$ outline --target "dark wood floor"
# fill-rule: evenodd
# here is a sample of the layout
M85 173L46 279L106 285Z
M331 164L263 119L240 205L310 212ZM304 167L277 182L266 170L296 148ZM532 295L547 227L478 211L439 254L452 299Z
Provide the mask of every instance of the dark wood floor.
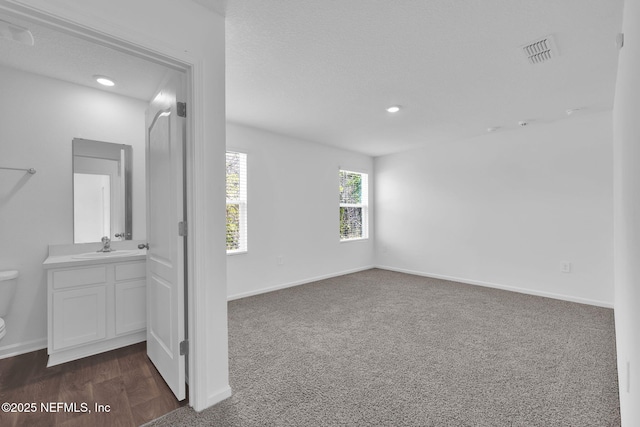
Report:
M46 349L0 360L0 403L35 404L35 413L16 413L0 411L0 427L29 426L138 426L163 415L187 403L187 399L179 403L146 355L146 342L93 356L46 369L47 356ZM41 405L57 408L57 402L66 403L68 408L60 407L60 412L45 412ZM110 412L95 412L96 404L109 405ZM91 411L82 413L85 408ZM75 403L76 407L68 406Z

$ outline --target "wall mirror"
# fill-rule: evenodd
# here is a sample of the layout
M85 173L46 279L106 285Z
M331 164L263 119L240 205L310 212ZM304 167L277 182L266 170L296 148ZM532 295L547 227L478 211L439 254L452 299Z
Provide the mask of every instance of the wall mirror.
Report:
M72 143L73 155L73 179L74 243L81 243L100 242L103 236L107 236L113 240L131 240L132 233L132 147L128 145L74 138Z

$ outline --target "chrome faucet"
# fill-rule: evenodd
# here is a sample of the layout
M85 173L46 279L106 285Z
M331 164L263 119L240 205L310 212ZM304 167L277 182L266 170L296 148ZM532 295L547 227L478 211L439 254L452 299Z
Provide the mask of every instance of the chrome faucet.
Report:
M110 252L114 250L110 248L111 239L107 236L103 236L105 237L102 237L101 241L104 247L96 252Z

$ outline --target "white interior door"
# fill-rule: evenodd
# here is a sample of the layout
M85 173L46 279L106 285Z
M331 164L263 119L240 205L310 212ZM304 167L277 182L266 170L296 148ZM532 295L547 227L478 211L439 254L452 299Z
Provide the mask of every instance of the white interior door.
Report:
M181 74L172 72L150 105L147 115L147 229L148 242L147 263L147 354L176 396L180 400L185 399L185 356L180 354L180 344L185 338L184 293L184 237L179 235L179 222L184 221L183 156L185 119L177 115L177 102L183 94Z

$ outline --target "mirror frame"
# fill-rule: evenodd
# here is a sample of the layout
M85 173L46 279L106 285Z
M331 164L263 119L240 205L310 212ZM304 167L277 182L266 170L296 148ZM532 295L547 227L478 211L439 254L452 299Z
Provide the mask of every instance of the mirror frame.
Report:
M74 166L76 153L80 146L88 143L94 145L106 145L115 149L120 149L124 150L124 192L125 190L124 199L124 240L132 240L133 235L132 225L133 221L132 214L132 160L133 150L131 145L114 143L80 138L74 138L72 141L72 172L71 176L72 188L72 209L75 213L75 198L74 177L75 170ZM75 245L75 219L72 215L73 241Z

